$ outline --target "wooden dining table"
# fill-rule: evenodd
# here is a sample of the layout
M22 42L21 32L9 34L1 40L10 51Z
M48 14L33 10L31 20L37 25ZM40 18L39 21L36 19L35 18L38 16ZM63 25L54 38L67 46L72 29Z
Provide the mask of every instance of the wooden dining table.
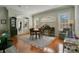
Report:
M30 37L31 35L33 40L34 35L36 40L39 36L40 39L41 32L40 29L31 28L30 31Z
M37 39L38 35L40 39L40 30L38 29L34 29L33 32L34 34L36 39Z

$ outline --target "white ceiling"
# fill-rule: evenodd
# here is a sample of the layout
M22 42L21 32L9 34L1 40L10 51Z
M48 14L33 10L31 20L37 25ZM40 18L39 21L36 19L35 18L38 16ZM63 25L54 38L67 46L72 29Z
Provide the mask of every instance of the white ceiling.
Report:
M30 15L41 12L51 9L56 8L62 6L60 5L6 5L4 6L8 9L12 9L19 12L23 14L30 14Z

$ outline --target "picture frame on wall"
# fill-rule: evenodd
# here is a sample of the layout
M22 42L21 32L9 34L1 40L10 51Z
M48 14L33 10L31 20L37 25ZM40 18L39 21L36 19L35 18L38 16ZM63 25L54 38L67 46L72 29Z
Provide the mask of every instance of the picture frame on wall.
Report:
M1 19L1 24L6 24L6 19Z

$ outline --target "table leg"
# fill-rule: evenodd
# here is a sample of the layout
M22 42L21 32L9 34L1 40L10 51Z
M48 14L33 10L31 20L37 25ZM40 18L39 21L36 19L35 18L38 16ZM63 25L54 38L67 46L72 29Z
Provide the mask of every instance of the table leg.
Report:
M36 34L35 33L36 36L36 40L37 38L37 31Z

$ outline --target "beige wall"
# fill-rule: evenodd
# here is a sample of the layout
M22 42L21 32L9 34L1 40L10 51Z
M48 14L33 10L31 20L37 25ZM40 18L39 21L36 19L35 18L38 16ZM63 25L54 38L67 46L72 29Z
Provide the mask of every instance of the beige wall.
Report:
M7 31L8 29L8 10L6 8L2 7L0 7L0 31ZM1 20L4 19L6 20L6 24L1 24Z
M59 24L58 20L60 20L58 18L59 14L68 12L70 16L70 19L73 20L74 20L75 16L74 15L74 6L64 6L66 7L62 7L55 9L50 10L37 14L33 15L33 19L35 23L36 22L36 24L39 24L38 27L42 26L44 23L46 23L46 22L44 22L43 23L39 20L43 20L45 18L50 17L54 17L51 19L56 21L52 22L54 21L50 22L47 22L48 26L49 24L51 27L55 27L56 31L57 34L59 25L58 22ZM35 21L38 20L40 22L37 22ZM34 27L37 27L35 25L34 23ZM50 21L48 20L46 20L46 21ZM45 21L45 20L44 20L44 21Z

